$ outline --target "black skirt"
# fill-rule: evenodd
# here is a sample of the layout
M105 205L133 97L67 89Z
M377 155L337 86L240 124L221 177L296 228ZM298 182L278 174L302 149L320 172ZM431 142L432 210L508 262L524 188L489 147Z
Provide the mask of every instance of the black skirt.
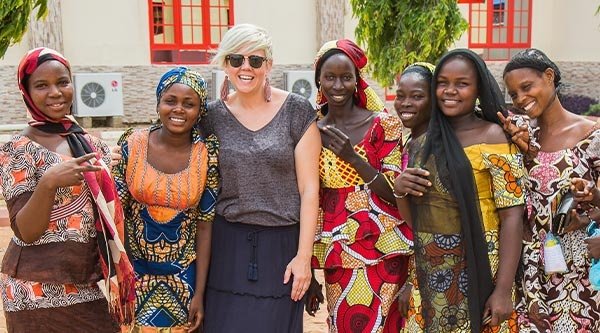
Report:
M294 302L291 298L292 280L283 285L284 274L287 265L296 254L298 248L299 226L267 227L228 222L221 216L217 215L212 230L211 262L206 290L204 328L204 333L229 332L259 332L263 333L302 332L303 311L304 301Z

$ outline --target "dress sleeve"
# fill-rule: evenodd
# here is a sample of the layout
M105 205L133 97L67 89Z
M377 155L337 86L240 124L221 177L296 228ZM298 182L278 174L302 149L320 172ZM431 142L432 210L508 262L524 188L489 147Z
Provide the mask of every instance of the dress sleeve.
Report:
M216 203L217 198L220 188L220 174L218 164L219 141L215 135L210 135L205 139L205 143L208 153L208 163L206 183L199 205L200 207L200 215L199 222L211 222L214 220Z
M375 123L371 130L370 137L368 141L367 154L368 162L375 168L381 172L390 186L393 187L394 179L401 173L402 155L402 124L398 118L387 114L382 113L375 119Z
M493 195L496 207L500 209L505 208L522 205L525 203L524 184L524 176L525 174L522 154L518 153L482 153L483 157L483 162L489 171L492 178L492 185ZM512 147L511 151L518 151L516 147Z
M33 144L25 143L22 141L12 141L5 144L0 152L0 159L1 171L0 184L5 201L8 201L25 193L34 191L39 179L43 173L39 168L49 161L44 161Z
M133 133L133 129L130 128L122 134L117 143L121 148L121 153L122 157L118 164L112 168L112 173L114 178L117 191L122 206L126 217L129 216L128 211L129 210L132 198L127 185L126 180L126 173L129 154L128 144L128 140L129 136Z
M288 106L292 109L288 111L292 112L290 131L295 146L303 136L306 131L309 127L317 118L317 114L310 103L307 99L295 94L289 97L291 100Z
M590 135L580 144L578 146L581 151L581 157L588 159L589 167L595 171L593 172L597 175L600 174L600 130L596 130ZM584 174L583 170L577 172L580 174ZM594 179L598 179L595 176Z

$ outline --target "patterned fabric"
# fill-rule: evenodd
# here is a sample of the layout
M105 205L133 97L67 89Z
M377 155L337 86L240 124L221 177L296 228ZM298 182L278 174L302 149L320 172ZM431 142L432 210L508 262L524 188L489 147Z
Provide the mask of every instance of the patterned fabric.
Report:
M422 246L421 250L415 252L416 272L416 281L412 296L408 322L404 332L471 332L467 295L468 280L460 227L459 213L453 199L436 174L435 163L430 159L426 166L431 173L432 188L426 193L436 199L429 199L428 207L419 204L421 198L414 198L417 214L419 230L415 230L415 237L419 237ZM524 204L525 196L522 189L524 173L522 157L514 146L507 144L480 144L463 148L471 164L477 189L485 239L488 245L487 253L494 278L499 265L499 236L500 222L497 209L510 207ZM516 313L509 320L496 327L485 326L483 332L516 332ZM410 155L410 160L417 157L414 163L417 167L420 163L418 156ZM421 315L427 311L429 316Z
M596 181L600 170L600 129L596 131L578 143L574 148L551 152L540 151L535 159L527 165L529 179L527 184L530 195L527 206L529 219L524 236L524 247L522 259L524 265L523 282L518 289L518 302L516 307L519 317L519 329L524 332L600 332L600 293L590 286L589 279L590 261L587 257L587 249L583 241L587 236L585 230L578 230L558 237L567 263L568 272L548 275L544 274L543 244L547 234L551 229L551 221L558 202L562 199L561 190L570 185L570 178L578 177Z
M161 127L155 126L149 129L125 133L120 140L123 158L114 172L119 193L126 215L126 244L128 252L133 261L138 280L136 284L137 301L136 308L135 329L140 330L146 327L165 328L181 329L187 322L189 306L195 290L196 240L197 223L209 223L213 221L219 176L217 166L218 141L214 135L203 139L195 129L193 133L193 144L188 167L182 171L172 174L166 174L154 168L147 160L147 152L149 133Z
M49 223L48 229L33 243L28 244L13 236L12 241L21 246L32 247L45 244L71 242L84 243L95 242L96 232L94 225L94 203L90 194L88 186L85 182L83 185L62 188L58 189L54 200L53 211L53 217ZM0 183L5 201L10 201L23 194L34 191L41 176L50 168L70 158L51 151L22 135L16 135L1 148L0 155L1 174ZM5 311L16 311L67 306L96 300L104 296L97 285L82 285L43 283L22 280L3 274L0 280L0 285ZM103 155L107 164L110 160L109 148L98 140L88 135L88 138ZM70 209L70 213L59 216L54 213L66 208ZM96 261L89 264L95 265Z
M367 58L363 50L351 40L347 39L343 39L339 40L333 40L325 43L317 53L314 63L317 69L322 56L328 51L334 49L338 49L345 53L351 60L359 71L363 69L367 64ZM356 105L371 111L378 112L385 110L385 106L374 90L368 84L361 75L357 80L356 91L355 96L357 100ZM319 77L316 78L317 87L319 91L316 98L316 103L319 109L320 108L327 103L327 99L320 91Z
M186 85L193 89L198 95L201 101L200 117L206 116L207 110L206 104L207 98L207 86L202 76L197 72L191 70L184 66L180 66L168 71L162 76L156 89L157 104L162 96L162 95L166 90L174 84L178 83Z
M324 146L321 153L320 172L321 184L320 211L312 264L313 268L324 268L331 316L329 323L331 332L344 331L355 321L368 320L360 331L375 331L382 328L385 332L397 332L400 324L396 296L406 277L407 255L412 245L412 234L409 227L401 219L394 205L385 201L373 193L353 169ZM378 113L362 141L355 146L356 152L384 176L390 184L399 173L401 124L398 118L384 113Z
M89 153L96 153L96 158L87 161L91 164L101 167L100 171L83 173L84 179L90 191L96 207L97 217L95 225L97 234L98 248L100 255L100 263L104 277L98 284L106 296L110 311L120 323L131 323L134 298L134 278L132 266L128 259L121 241L123 237L123 214L108 164L102 161L101 156L85 136L85 132L71 117L66 116L58 121L52 120L45 115L35 106L27 89L27 81L39 66L48 61L59 61L71 73L68 61L61 55L55 51L47 48L37 48L28 52L20 62L18 70L18 84L26 105L33 118L29 125L47 133L58 134L65 137L74 157L79 157Z

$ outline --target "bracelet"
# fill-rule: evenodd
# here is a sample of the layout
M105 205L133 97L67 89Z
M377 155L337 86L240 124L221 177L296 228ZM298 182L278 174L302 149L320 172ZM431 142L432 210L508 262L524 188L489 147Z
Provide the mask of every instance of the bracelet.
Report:
M392 193L395 198L398 199L402 199L406 197L409 193L407 192L399 194L394 191Z
M366 182L365 183L366 186L368 186L376 180L376 179L380 174L378 171L375 175L370 181Z

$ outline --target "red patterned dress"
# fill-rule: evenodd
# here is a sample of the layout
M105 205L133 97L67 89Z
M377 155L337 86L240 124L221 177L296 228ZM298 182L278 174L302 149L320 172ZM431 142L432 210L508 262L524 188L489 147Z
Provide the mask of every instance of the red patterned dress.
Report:
M328 149L323 146L320 158L320 173L321 187L319 220L313 256L312 268L324 268L329 319L329 332L398 332L403 324L398 308L398 294L407 277L408 256L412 242L412 233L409 227L401 218L394 204L385 201L370 190L365 182L351 166ZM385 113L378 113L363 140L354 147L359 155L383 175L391 186L400 169L401 147L401 124L398 118Z

